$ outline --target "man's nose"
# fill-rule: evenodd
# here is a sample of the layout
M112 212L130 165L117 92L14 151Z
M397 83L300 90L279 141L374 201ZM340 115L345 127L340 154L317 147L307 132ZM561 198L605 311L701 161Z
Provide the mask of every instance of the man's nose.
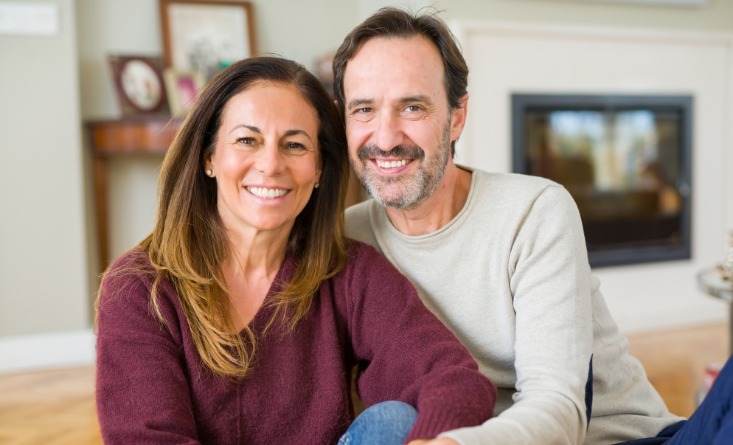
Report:
M404 136L399 119L399 118L392 113L383 113L376 119L373 137L373 143L383 151L389 151L404 142Z

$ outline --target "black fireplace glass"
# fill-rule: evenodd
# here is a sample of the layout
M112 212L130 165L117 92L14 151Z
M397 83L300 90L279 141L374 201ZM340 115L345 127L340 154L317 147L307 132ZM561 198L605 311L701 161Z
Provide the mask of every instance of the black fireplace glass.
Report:
M515 172L545 177L563 185L570 192L578 207L584 228L590 263L594 267L688 259L691 251L691 155L693 98L686 95L659 95L513 94L511 99L513 167Z

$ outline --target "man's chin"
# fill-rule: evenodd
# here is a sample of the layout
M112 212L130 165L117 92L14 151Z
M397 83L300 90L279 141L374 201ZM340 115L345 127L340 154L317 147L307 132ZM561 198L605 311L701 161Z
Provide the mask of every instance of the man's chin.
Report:
M401 209L408 209L415 206L415 199L405 195L404 190L389 190L389 191L382 189L376 190L372 188L367 188L367 190L374 200L379 204L385 207L389 207Z

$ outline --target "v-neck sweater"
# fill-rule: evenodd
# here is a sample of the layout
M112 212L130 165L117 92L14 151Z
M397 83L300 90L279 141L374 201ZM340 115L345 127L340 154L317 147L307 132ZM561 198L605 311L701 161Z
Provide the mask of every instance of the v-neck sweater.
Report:
M98 313L97 372L97 407L102 434L106 444L335 444L353 419L350 380L352 366L359 365L358 392L367 406L384 400L400 400L415 406L420 414L408 439L433 437L444 430L480 424L491 415L496 394L494 386L478 372L476 363L452 334L423 306L411 284L371 247L358 243L351 244L348 264L340 273L322 283L305 318L291 331L279 321L264 335L260 335L273 310L264 304L250 324L259 339L251 373L239 381L214 374L204 366L195 346L174 284L164 280L159 287L158 299L165 325L151 311L150 292L155 276L144 252L136 248L115 261L102 283ZM288 256L276 276L270 295L293 276L297 260Z

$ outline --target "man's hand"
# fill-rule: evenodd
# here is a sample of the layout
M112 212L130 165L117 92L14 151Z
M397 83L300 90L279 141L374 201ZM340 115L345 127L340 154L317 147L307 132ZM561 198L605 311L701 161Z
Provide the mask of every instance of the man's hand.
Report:
M410 441L407 445L460 445L455 441L448 438L438 438L434 439L424 439L414 440Z

